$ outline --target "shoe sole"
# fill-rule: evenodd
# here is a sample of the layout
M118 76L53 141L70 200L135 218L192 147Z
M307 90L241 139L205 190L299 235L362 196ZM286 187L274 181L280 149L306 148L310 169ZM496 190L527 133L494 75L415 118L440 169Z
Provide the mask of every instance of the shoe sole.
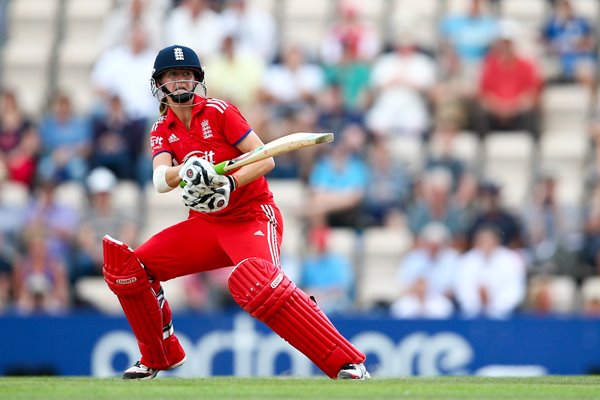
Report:
M172 365L165 370L171 370L176 368L182 365L186 362L187 358L187 356L183 356L185 357L180 361Z
M122 379L129 380L150 380L155 378L160 370L157 370L151 374L147 376L136 376L132 374L132 376L129 376L123 375ZM182 365L186 362L187 358L185 355L184 358L180 361L172 365L165 370L171 370L176 368Z
M355 375L346 371L341 370L338 374L337 378L339 379L346 380L366 380L370 379L370 374L367 372L361 377Z

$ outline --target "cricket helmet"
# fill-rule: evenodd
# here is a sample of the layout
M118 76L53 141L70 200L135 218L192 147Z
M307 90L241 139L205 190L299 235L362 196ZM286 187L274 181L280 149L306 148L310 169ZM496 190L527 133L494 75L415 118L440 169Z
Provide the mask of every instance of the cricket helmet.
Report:
M170 97L178 103L185 103L192 99L198 88L204 91L204 97L206 97L206 88L204 82L205 73L198 57L194 50L188 47L179 45L171 45L160 50L155 59L154 65L151 78L151 86L152 94L158 98L161 103L165 102L166 96ZM173 69L185 69L193 71L195 79L194 82L194 89L189 93L175 95L168 91L165 85L158 82L159 79L164 72Z

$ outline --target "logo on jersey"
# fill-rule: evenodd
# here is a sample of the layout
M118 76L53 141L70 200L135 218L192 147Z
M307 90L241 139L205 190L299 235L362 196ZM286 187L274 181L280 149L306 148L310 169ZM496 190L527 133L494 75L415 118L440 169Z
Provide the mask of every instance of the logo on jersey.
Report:
M179 138L173 133L169 136L168 141L169 143L173 143L174 142L179 141Z
M159 127L157 126L166 120L166 115L162 115L164 116L159 117L157 121L153 124L151 131L154 131Z
M201 123L203 138L204 139L208 139L212 137L213 135L212 130L209 124L208 120L203 120Z
M214 155L215 157L215 152L211 150L209 151L202 151L196 150L189 153L183 158L183 162L184 162L188 159L193 156L196 156L203 159L208 162L212 164L215 164Z
M174 56L176 61L183 61L184 59L184 54L182 49L178 47L176 48L174 48Z
M161 147L163 142L163 138L158 136L152 136L150 142L151 140L151 145L152 149L155 149Z

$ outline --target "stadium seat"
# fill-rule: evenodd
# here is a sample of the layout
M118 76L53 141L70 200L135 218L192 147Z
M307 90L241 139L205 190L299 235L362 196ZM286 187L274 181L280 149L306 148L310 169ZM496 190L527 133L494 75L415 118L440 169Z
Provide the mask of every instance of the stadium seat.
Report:
M577 283L573 277L565 275L541 275L539 276L533 276L528 283L528 294L531 302L535 304L536 300L541 296L543 289L549 297L548 311L552 313L565 314L572 312L575 308L577 304Z
M298 212L302 206L306 204L307 189L303 181L299 179L269 179L268 184L276 202L284 216L298 215Z
M151 182L144 189L144 194L146 197L147 207L145 223L140 233L140 240L146 240L151 236L164 229L187 218L188 212L186 208L182 205L179 190L174 190L167 193L158 193Z
M596 26L600 18L600 3L596 0L576 0L572 2L576 14L588 19L592 26Z
M502 194L505 204L510 207L519 208L524 202L533 177L532 172L534 160L534 142L532 137L528 132L492 132L485 137L483 144L484 159L483 164L483 173L484 177L500 184L502 188Z
M249 3L251 6L259 8L266 11L270 14L273 15L277 15L278 11L279 2L276 0L250 0Z
M392 156L396 161L400 162L406 166L408 170L414 173L420 171L423 165L423 147L421 138L413 136L403 135L401 136L395 136L387 138L387 139Z
M582 283L580 291L581 299L584 308L591 303L596 303L600 302L600 276L593 276L585 279Z
M57 203L69 206L80 212L84 211L88 205L88 198L84 186L78 182L68 181L58 185L55 190L55 199Z
M558 196L561 203L573 206L579 205L582 199L586 173L586 162L589 150L587 137L580 135L575 135L571 136L567 131L562 135L542 135L540 143L540 156L539 163L541 170L546 170L551 172L557 177L558 183Z
M434 49L437 47L438 35L438 15L440 2L436 0L424 0L420 1L406 0L395 0L393 7L390 11L388 23L390 27L387 39L391 42L395 41L398 30L410 32L413 38L418 45L426 49Z
M500 15L504 18L508 18L516 20L522 24L533 28L538 29L542 26L547 14L547 0L502 0L500 3Z
M592 105L592 100L591 93L583 86L577 85L548 86L542 93L543 126L544 130L553 131L559 130L578 131L586 131L588 120L588 115Z
M402 256L412 245L412 237L408 229L370 228L364 231L362 258L356 275L357 289L357 304L361 307L369 308L380 302L390 303L397 298L396 272Z
M358 247L358 239L356 231L350 228L333 228L330 230L329 243L329 249L334 252L346 257L349 261L354 261L357 255Z
M120 180L112 192L113 205L118 209L123 210L133 216L139 217L144 210L144 204L141 197L142 194L139 186L136 182L132 181Z
M282 46L299 45L311 54L316 54L320 46L333 12L333 2L318 0L284 0L281 5L282 9L280 24Z
M13 181L5 181L0 183L0 204L7 206L18 207L23 207L28 204L29 196L29 192L27 186L21 183Z
M42 1L38 0L17 0L8 2L7 14L9 29L8 35L11 40L24 41L35 43L39 41L52 41L56 33L56 25L60 0L46 0Z

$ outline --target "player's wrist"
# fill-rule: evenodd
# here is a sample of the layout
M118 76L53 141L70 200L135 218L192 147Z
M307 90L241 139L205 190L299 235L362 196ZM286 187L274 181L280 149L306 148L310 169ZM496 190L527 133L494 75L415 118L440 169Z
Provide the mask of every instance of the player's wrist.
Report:
M236 189L237 189L239 183L238 182L236 178L232 175L226 175L226 177L229 181L231 189L231 193L232 192Z

